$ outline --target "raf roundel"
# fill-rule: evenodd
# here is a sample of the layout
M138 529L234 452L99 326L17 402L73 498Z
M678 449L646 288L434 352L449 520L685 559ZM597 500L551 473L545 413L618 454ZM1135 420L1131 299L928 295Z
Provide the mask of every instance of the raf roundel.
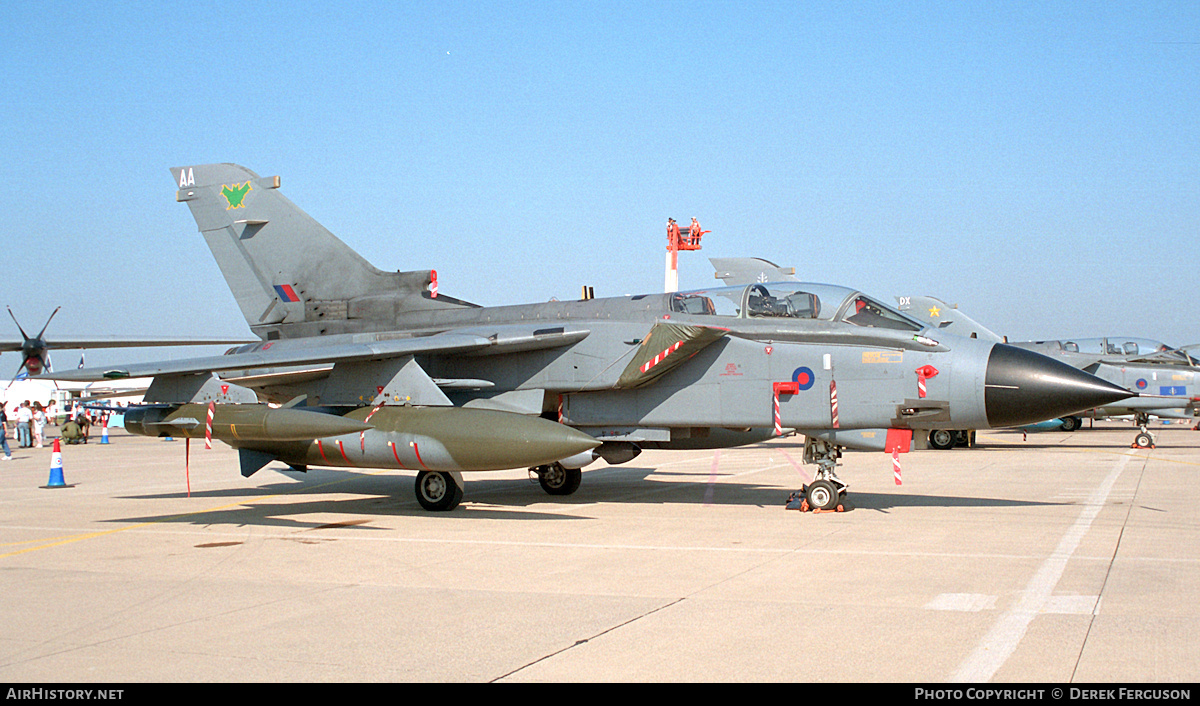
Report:
M1148 384L1145 379L1138 379L1135 384L1138 390L1144 390L1147 388Z
M815 376L810 368L801 366L794 371L792 376L792 380L797 383L799 390L807 390L811 388L815 380Z

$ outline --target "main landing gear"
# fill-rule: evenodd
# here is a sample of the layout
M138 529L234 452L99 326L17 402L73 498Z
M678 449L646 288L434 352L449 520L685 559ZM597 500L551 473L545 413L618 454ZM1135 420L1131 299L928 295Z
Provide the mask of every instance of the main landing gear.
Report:
M451 472L422 471L417 474L415 485L415 492L418 502L427 511L448 511L454 509L462 501L464 490L464 482L460 472Z
M841 457L841 448L820 439L806 437L803 458L803 462L816 464L817 468L813 482L804 486L790 497L787 507L793 509L820 511L842 511L844 499L848 486L836 476L837 459Z
M933 449L946 450L951 449L957 446L969 447L975 445L975 432L966 430L948 430L936 429L929 432L929 444Z
M572 494L578 489L581 483L581 468L566 468L559 461L551 464L536 467L530 469L531 474L536 474L540 485L545 492L550 495L563 496Z
M460 472L420 471L417 476L414 489L417 501L427 511L450 511L459 505L464 495L464 482ZM581 486L581 469L564 467L561 463L556 462L551 464L530 469L531 474L536 474L540 485L547 494L560 496L571 495Z
M1155 439L1152 433L1148 431L1147 426L1149 422L1149 415L1144 413L1135 413L1135 422L1139 427L1139 431L1130 447L1133 448L1155 448Z

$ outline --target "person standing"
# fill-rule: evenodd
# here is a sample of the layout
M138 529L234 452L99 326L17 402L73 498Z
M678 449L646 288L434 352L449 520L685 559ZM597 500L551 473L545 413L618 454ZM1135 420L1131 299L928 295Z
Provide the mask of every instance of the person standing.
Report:
M5 454L1 460L7 461L12 459L11 451L7 441L7 416L5 410L5 403L0 402L0 433L0 446Z
M16 414L17 420L18 447L27 448L32 445L31 438L31 427L33 416L29 401L25 400L18 409Z
M35 402L32 416L33 430L33 438L37 448L43 448L43 434L47 419L45 412L40 402Z

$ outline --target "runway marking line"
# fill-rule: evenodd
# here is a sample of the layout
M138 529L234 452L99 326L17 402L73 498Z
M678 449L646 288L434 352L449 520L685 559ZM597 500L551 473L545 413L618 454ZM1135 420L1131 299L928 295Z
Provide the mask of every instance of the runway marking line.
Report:
M26 544L38 544L36 546L0 554L0 559L64 545L172 521L185 517L220 511L228 508L246 504L245 500L241 501L185 513L128 526L77 535L4 543L0 547L15 546ZM308 490L313 490L353 480L360 477L367 477L386 473L389 469L382 469L377 471L357 474L353 477L340 479L315 486L298 488L294 491L261 496L253 499L258 501L281 497ZM1081 450L1086 453L1096 453L1117 455L1127 459L1138 458L1149 460L1166 461L1189 465L1200 465L1199 463L1163 458L1157 455L1152 457L1118 451L1096 450ZM785 464L771 464L764 467L733 474L734 478L777 468ZM673 465L704 459L702 457L679 459L659 466ZM804 472L784 451L784 455L798 471ZM1008 447L1018 451L1020 446L1013 444Z
M229 508L247 504L247 500L243 499L239 501L201 510L182 513L175 515L128 526L76 535L72 535L4 544L0 546L15 546L23 544L39 544L35 546L0 554L0 559L7 558L40 550L53 548L90 539L102 537L130 530L146 527L187 517L220 511ZM391 469L384 469L374 472L357 474L352 477L339 479L311 487L305 486L292 491L260 496L251 499L255 502L290 495L307 490L313 490L351 481L360 478L382 474Z
M1031 623L1051 601L1054 590L1083 538L1089 531L1094 520L1105 506L1114 486L1130 460L1140 457L1122 453L1108 475L1094 491L1074 523L1061 538L1057 546L1044 560L1017 598L1012 607L1001 616L950 678L950 682L971 682L982 683L990 681L1017 649Z

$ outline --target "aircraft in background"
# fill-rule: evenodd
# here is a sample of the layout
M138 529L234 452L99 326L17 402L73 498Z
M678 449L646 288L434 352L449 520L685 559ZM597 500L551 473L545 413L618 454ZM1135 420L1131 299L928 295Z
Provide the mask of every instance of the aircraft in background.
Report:
M8 311L23 338L20 342L0 342L0 352L20 352L22 361L13 378L14 381L23 374L34 376L51 370L50 349L77 349L184 346L244 344L248 342L246 337L235 338L161 337L128 337L106 336L82 337L56 337L52 344L44 335L51 321L61 308L61 305L53 311L43 327L36 336L29 336L20 325L9 306Z
M1135 363L1181 365L1192 367L1200 367L1200 360L1190 353L1199 346L1192 345L1175 348L1161 341L1135 337L1095 337L1039 341L1019 342L1021 346L1033 350L1061 351L1065 353L1076 354L1090 358L1097 356L1106 361Z
M1130 337L1103 337L1011 342L986 328L960 311L957 307L934 297L898 296L898 309L941 330L984 340L1001 341L1048 356L1132 391L1139 392L1139 396L1061 418L1061 428L1069 432L1078 429L1086 417L1098 418L1131 415L1139 429L1133 445L1137 447L1153 447L1155 439L1147 426L1151 417L1192 420L1200 413L1200 365L1190 352L1195 346L1174 348L1160 341ZM930 444L936 448L949 448L961 441L961 435L944 431L931 435Z
M1042 341L1020 342L1013 345L1047 355L1138 393L1138 398L1103 406L1083 413L1084 417L1099 418L1132 415L1139 430L1134 442L1136 447L1153 447L1155 439L1147 427L1150 417L1195 421L1200 412L1200 364L1189 351L1196 346L1173 348L1159 341L1128 337L1105 337ZM1062 429L1072 431L1081 427L1081 416L1070 416L1063 419Z
M439 293L433 271L384 272L369 263L281 194L279 177L263 177L234 164L172 168L179 201L187 203L258 343L233 349L223 356L51 373L55 379L84 380L153 377L143 406L126 411L125 427L136 434L218 438L239 449L241 471L247 477L274 460L303 471L308 465L416 470L415 495L426 510L451 510L463 497L462 472L529 467L548 494L567 495L579 488L582 468L599 457L616 464L633 459L643 448L696 449L738 446L794 431L805 437L804 462L817 465L814 481L803 489L810 507L836 508L848 487L834 472L843 448L908 452L914 431L1017 426L1101 405L1135 394L1037 353L995 343L947 336L857 290L833 285L775 282L669 293L483 308Z
M957 305L948 304L934 297L924 296L907 296L903 297L895 297L898 309L943 331L960 336L996 342L1008 343L1006 338L990 330L958 309Z

